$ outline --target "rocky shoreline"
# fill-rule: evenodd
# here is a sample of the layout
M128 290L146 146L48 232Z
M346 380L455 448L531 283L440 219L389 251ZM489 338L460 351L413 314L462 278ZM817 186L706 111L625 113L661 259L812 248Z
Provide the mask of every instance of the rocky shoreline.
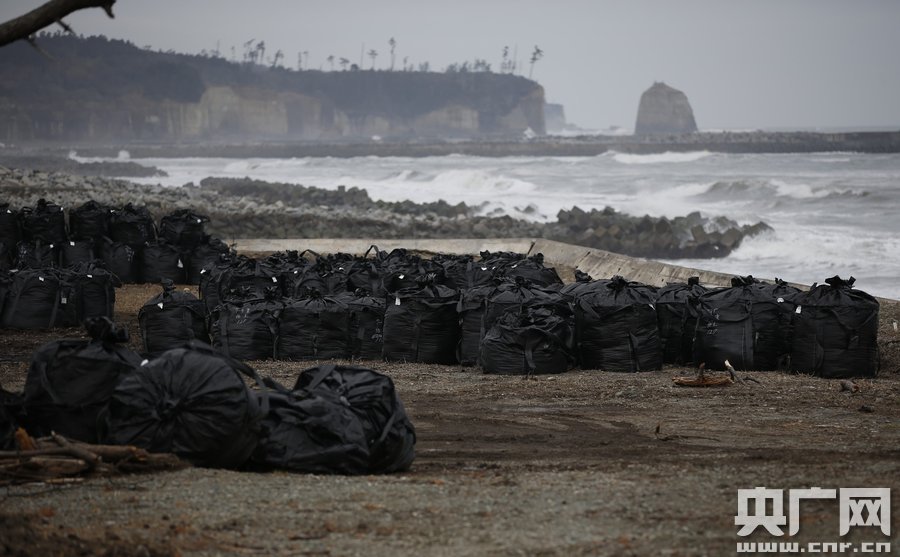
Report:
M117 207L130 203L146 206L157 219L179 208L190 208L211 218L207 231L226 240L241 238L503 238L523 237L543 238L572 243L634 256L657 258L700 258L723 257L739 246L743 238L771 230L764 222L742 226L725 217L710 218L696 213L673 219L626 215L609 208L587 212L577 208L559 213L556 222L544 223L515 219L508 216L487 216L480 214L481 208L464 204L451 205L443 201L421 204L410 202L385 202L371 199L366 191L353 187L333 190L244 179L207 178L198 185L190 184L178 188L142 185L122 180L34 170L22 170L0 167L1 201L14 207L33 206L41 197L70 208L91 200Z

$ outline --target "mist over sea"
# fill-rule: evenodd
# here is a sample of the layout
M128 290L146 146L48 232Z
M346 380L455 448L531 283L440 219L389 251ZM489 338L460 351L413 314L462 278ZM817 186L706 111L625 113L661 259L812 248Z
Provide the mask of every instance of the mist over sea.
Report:
M576 205L586 210L610 206L627 214L676 217L695 211L711 216L726 216L743 224L765 220L775 231L746 241L729 256L718 260L676 260L672 263L730 273L744 274L810 284L837 274L857 277L856 287L878 296L900 298L900 155L841 153L795 154L729 154L693 152L644 155L609 153L594 157L522 157L488 158L457 155L425 158L394 157L271 159L219 159L215 158L133 159L138 163L160 167L170 175L166 178L140 179L136 181L178 186L210 176L244 177L333 189L340 185L366 189L374 199L426 201L443 200L484 206L480 211L537 220L554 220L558 210Z

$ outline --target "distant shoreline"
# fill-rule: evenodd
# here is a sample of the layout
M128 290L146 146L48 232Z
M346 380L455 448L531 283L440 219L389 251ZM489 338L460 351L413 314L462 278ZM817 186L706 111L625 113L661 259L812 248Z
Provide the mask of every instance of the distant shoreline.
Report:
M833 133L811 132L758 132L724 132L661 136L593 136L561 137L549 136L528 140L404 141L389 140L360 142L308 142L280 140L238 141L231 143L186 142L171 144L132 143L113 145L81 144L45 144L20 147L57 151L75 149L81 156L116 157L120 150L127 150L133 158L220 157L227 158L275 158L389 156L416 157L445 156L454 154L491 157L518 156L595 156L611 151L633 154L655 154L669 152L706 151L724 153L804 153L827 152L900 153L900 132L849 132Z

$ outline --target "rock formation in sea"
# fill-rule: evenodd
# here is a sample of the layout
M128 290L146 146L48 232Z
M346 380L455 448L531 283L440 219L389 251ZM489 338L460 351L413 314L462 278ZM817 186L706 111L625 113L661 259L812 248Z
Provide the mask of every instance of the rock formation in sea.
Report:
M680 134L693 133L697 131L697 127L692 109L686 95L681 91L673 88L662 82L656 82L642 94L639 106L635 128L635 135L674 134Z

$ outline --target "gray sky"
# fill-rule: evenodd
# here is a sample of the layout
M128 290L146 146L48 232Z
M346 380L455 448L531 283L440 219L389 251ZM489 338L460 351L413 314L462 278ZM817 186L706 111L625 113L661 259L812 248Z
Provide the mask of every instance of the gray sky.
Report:
M664 81L688 94L700 129L900 127L900 1L896 0L541 0L260 0L117 0L115 21L96 9L78 13L67 20L77 32L126 39L138 45L193 53L218 48L229 58L233 45L240 57L245 40L264 40L270 54L281 48L287 66L296 67L298 51L308 51L309 67L327 69L326 57L330 54L359 62L361 46L379 51L376 67L387 68L390 63L388 40L395 37L397 64L406 56L416 65L425 60L440 71L450 63L483 58L499 69L502 46L517 47L525 76L532 47L537 44L546 54L534 67L534 79L544 85L548 102L564 103L568 120L586 128L633 127L640 94L655 81ZM6 20L41 4L43 0L3 0L0 4L0 20ZM368 68L372 61L366 56L363 67Z

